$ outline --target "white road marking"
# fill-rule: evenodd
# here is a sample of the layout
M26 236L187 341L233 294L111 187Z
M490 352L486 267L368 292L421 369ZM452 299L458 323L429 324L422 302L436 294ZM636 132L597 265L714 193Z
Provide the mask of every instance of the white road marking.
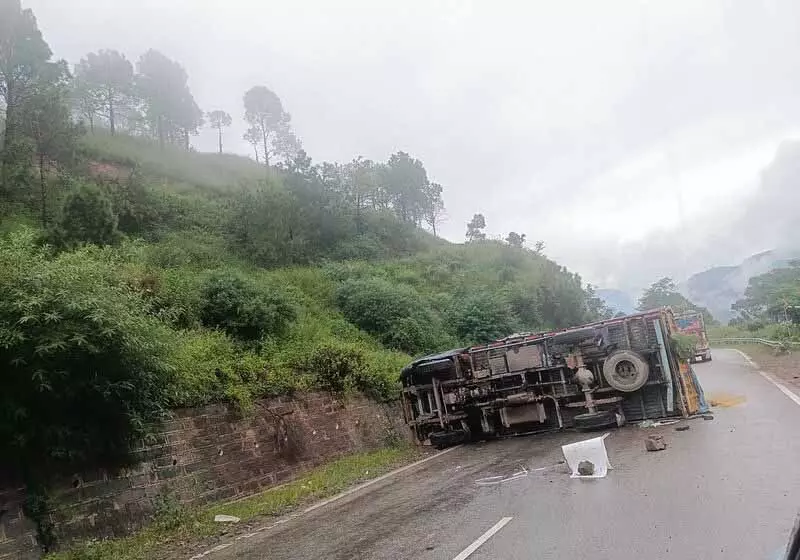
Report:
M452 560L464 560L467 558L509 522L514 518L512 517L504 517L466 548L457 556Z
M313 511L352 494L372 485L434 459L439 457L463 446L462 444L441 451L417 461L394 470L381 476L358 485L342 492L334 496L312 505L299 512L289 515L270 524L258 528L249 533L240 535L234 538L235 541L251 538L264 531ZM226 543L214 547L210 549L192 556L190 560L198 560L219 551L232 546L233 543Z
M436 453L435 454L390 472L344 491L337 495L317 503L303 510L300 514L305 514L359 491L364 488L401 473L448 453L463 446L463 443Z
M796 404L800 406L800 397L785 386L781 383L773 379L770 375L763 371L759 371L759 374L776 386L776 387Z
M192 559L197 559L205 557L205 556L225 549L233 545L231 543L224 544L218 545L217 546L200 554L193 556Z
M784 385L773 378L766 372L759 370L758 373L767 380L774 385L785 395L789 398L800 407L800 396L799 396ZM740 350L734 349L737 352L754 368L758 368L757 363L752 360L747 354Z
M753 361L751 357L744 352L738 349L733 349L733 350L741 355L748 363L748 364L757 369L758 368L758 364L754 361Z

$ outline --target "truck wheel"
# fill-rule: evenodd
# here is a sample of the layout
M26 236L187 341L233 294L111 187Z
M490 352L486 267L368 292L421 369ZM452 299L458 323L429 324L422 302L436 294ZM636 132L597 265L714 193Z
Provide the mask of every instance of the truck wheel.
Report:
M649 366L637 353L627 350L621 350L611 354L605 361L603 365L603 375L609 385L616 390L623 392L632 392L637 390L646 384L649 374Z
M601 411L585 413L577 415L573 418L574 427L580 430L593 430L617 426L616 414L613 410L611 411Z
M462 443L468 440L468 434L463 430L455 430L451 431L440 431L431 433L429 437L431 445L439 449L443 449L450 446Z

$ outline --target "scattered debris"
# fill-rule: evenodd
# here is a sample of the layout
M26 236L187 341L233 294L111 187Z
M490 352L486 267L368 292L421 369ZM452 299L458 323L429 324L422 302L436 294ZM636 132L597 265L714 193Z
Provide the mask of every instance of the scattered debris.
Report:
M219 515L215 515L214 520L215 522L228 523L236 523L240 522L240 518L235 516L218 514Z
M607 433L602 436L585 440L562 446L562 451L571 471L571 478L601 478L606 476L608 469L612 468L610 464L604 442L605 438L610 434ZM582 463L590 463L592 466L592 473L587 475L580 472L580 467Z
M637 425L641 428L646 428L666 426L676 424L680 421L678 420L666 420L658 421L648 420L644 420Z
M475 481L476 484L480 486L485 486L499 484L526 477L529 471L524 466L520 465L521 470L514 473L509 476L495 476L482 478Z
M594 474L594 465L591 461L585 460L579 463L577 471L582 476L589 476Z
M675 428L676 431L686 431L690 429L690 426L688 425L683 425L685 426L680 426Z
M651 435L646 438L645 443L646 450L649 452L662 450L666 449L666 444L663 440L663 436L657 435Z

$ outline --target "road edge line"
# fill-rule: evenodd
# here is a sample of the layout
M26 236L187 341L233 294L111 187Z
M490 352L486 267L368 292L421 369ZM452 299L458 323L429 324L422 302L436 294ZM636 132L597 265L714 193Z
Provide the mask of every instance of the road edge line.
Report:
M454 558L453 560L465 560L477 550L481 546L513 519L513 517L503 517L492 527L484 533Z
M463 443L438 452L414 462L395 469L376 478L357 485L331 497L316 503L298 512L289 515L270 524L257 528L249 533L236 536L229 542L218 545L192 556L189 560L198 560L232 546L235 541L251 538L264 531L302 516L331 503L337 501L372 485L432 460L462 447Z
M734 350L740 354L753 368L757 369L759 374L776 387L786 396L799 406L800 406L800 397L790 389L783 384L777 381L765 371L759 369L757 363L752 360L746 353L738 349L734 348Z
M799 396L784 385L773 378L767 373L763 371L759 371L759 374L775 386L785 395L789 398L796 404L800 407L800 396Z
M462 444L446 449L407 465L398 468L374 479L367 481L308 507L301 511L300 515L306 514L361 490L386 479L406 471L439 457L463 446Z
M733 350L741 355L748 363L748 364L754 368L758 369L758 365L749 355L742 351L736 348L733 348Z

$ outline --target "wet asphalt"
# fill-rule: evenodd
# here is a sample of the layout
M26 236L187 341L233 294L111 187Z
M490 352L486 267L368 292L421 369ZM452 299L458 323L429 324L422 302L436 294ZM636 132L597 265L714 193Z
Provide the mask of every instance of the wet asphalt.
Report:
M733 350L715 350L713 362L694 366L709 398L716 398L731 406L714 408L714 420L691 419L675 425L652 428L627 427L612 431L606 442L613 469L605 479L571 480L559 446L586 438L584 434L572 432L524 437L460 447L426 463L314 511L235 542L231 547L206 557L215 560L281 560L382 559L452 560L505 516L513 519L468 557L472 560L571 559L775 559L784 546L800 506L800 408ZM668 446L665 451L645 452L644 439L649 434L662 434ZM523 466L529 474L499 484L479 485L476 480L519 473ZM688 431L674 431L678 425L689 425Z

